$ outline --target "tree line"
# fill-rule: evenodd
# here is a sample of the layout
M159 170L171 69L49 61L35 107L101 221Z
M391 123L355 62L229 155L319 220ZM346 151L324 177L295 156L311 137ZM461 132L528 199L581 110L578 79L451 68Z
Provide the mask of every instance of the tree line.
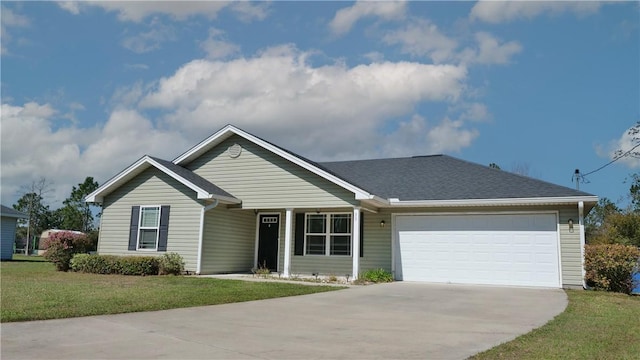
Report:
M84 202L86 196L98 188L98 183L91 177L86 177L84 182L72 187L69 197L64 200L61 207L52 210L46 200L47 195L53 191L52 185L46 178L42 177L22 187L21 192L22 196L13 204L13 208L26 214L28 218L19 220L19 226L15 237L31 249L36 248L34 240L45 230L54 229L59 229L79 231L88 235L94 244L97 240L97 230L94 224L94 218L93 211L96 205Z

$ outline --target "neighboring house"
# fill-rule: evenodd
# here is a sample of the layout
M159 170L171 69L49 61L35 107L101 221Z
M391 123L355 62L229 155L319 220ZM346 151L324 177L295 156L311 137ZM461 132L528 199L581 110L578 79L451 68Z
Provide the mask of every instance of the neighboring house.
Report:
M59 232L69 232L80 235L85 235L83 232L71 230L55 229L50 229L42 232L38 241L37 251L38 255L43 255L46 250L43 246L44 243L46 239L48 239L50 235Z
M396 280L552 287L582 287L583 281L584 215L597 203L598 197L583 192L442 155L402 158L316 163L235 127L228 125L172 161L144 156L86 197L86 201L102 203L102 211L98 250L100 254L145 255L178 252L186 260L186 269L199 274L245 272L262 265L285 276L317 273L355 278L368 269L382 268L392 272Z
M0 230L1 260L8 260L12 259L16 234L17 219L25 219L29 217L26 214L0 204Z

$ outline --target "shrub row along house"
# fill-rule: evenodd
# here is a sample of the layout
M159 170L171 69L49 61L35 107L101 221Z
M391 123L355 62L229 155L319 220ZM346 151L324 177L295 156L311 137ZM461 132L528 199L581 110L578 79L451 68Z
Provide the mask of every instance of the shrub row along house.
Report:
M552 287L583 287L584 215L597 203L597 197L587 193L479 165L443 155L402 158L316 163L235 127L228 125L172 161L145 156L112 178L87 197L85 201L101 203L103 208L98 248L100 254L159 254L175 251L184 257L187 269L198 274L246 272L253 268L264 267L280 273L283 277L316 273L356 278L360 272L380 267L392 272L396 280Z

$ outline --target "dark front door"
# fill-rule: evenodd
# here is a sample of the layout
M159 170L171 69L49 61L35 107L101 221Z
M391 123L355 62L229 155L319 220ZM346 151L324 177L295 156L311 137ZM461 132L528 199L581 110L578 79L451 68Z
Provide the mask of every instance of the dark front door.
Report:
M263 268L265 267L273 271L277 270L278 245L279 229L279 215L276 214L272 215L260 215L259 224L258 264L258 268Z

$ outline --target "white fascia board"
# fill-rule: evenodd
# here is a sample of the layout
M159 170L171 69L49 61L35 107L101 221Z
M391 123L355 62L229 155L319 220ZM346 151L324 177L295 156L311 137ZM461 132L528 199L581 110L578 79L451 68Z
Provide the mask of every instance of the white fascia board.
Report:
M224 140L229 137L230 133L236 133L238 129L231 125L227 125L218 131L202 141L181 155L176 158L171 162L178 165L186 160L190 159L195 155L200 155L200 151L205 151L213 147Z
M220 143L231 134L236 134L277 155L337 185L354 193L357 200L372 199L373 195L307 162L267 142L231 125L227 125L222 129L174 160L172 161L177 165L195 155L199 154L200 151L207 150Z
M475 206L482 206L533 205L555 205L576 204L581 201L592 203L597 203L599 197L595 196L585 196L583 197L551 197L529 198L512 198L490 199L473 199L451 200L428 200L406 201L402 201L394 198L388 200L391 207L452 207Z
M111 188L116 187L125 182L149 166L147 160L149 156L145 155L121 172L109 180L93 192L85 197L85 202L94 202L101 203L103 199L103 195L108 192ZM147 166L141 167L146 164Z

